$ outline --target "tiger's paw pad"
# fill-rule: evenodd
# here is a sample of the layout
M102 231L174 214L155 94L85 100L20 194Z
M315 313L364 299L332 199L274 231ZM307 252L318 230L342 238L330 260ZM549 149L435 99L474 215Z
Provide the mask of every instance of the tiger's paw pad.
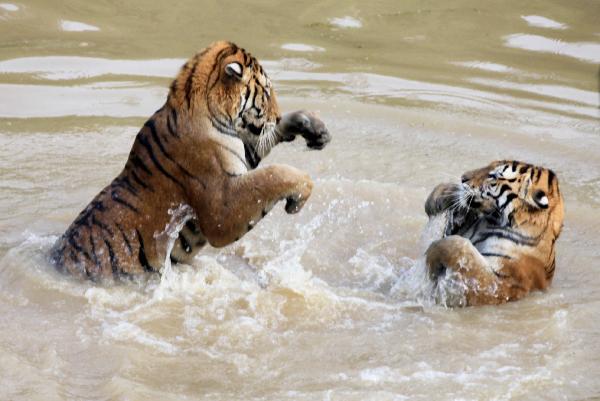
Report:
M299 212L302 208L307 199L307 197L302 197L302 196L298 194L299 195L294 195L286 198L285 211L289 214L294 214Z

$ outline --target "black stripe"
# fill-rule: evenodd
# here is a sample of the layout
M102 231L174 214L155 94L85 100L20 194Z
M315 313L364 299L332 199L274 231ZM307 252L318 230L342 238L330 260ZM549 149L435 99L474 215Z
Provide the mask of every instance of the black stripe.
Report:
M156 272L156 271L149 263L146 256L145 252L143 239L138 229L136 229L139 245L139 250L138 257L140 265L143 267L146 272Z
M179 138L179 134L177 132L177 113L175 109L174 108L171 110L171 114L167 115L167 128L170 134L174 137ZM172 119L176 121L173 124Z
M238 114L238 118L241 117L241 116L244 111L246 107L247 102L250 95L250 87L248 86L246 86L246 93L244 99L243 105L242 105Z
M555 174L552 170L548 170L548 188L550 189L555 178Z
M507 195L506 200L504 203L505 204L499 205L499 207L500 209L504 209L506 205L507 205L514 199L518 197L518 195L514 193L511 193Z
M261 159L251 145L244 143L245 157L247 162L249 166L253 169L257 167L261 160Z
M122 227L121 228L120 224L116 223L116 225L121 234L123 238L129 253L130 254L132 254L132 248L128 238Z
M111 265L113 277L117 276L119 272L119 265L118 260L111 245L109 241L105 238L104 241L109 253L109 257Z
M482 236L478 239L472 242L473 245L476 245L480 243L485 241L490 238L496 238L505 239L520 245L530 246L534 246L538 244L540 239L538 238L529 237L505 230L496 229L491 231L485 231L481 233L477 233Z
M546 268L546 278L548 279L552 278L555 270L556 262L554 258L552 262L549 266L549 268Z
M120 196L114 191L112 191L111 194L111 198L116 202L124 206L137 213L139 213L139 210L131 204L124 200L118 197Z
M500 189L500 192L495 196L493 197L496 199L500 198L503 194L505 192L508 190L512 189L511 188L508 184L503 184Z
M152 137L158 146L160 151L164 156L178 167L185 175L189 177L197 180L201 182L205 189L206 187L202 181L191 173L171 156L166 150L163 145L157 133L155 125L153 120L148 120L145 124L146 127L150 128Z
M137 189L130 183L128 177L124 176L126 177L119 178L114 180L114 184L115 186L123 188L134 196L136 196L137 198L138 193Z
M153 139L157 144L160 150L163 154L164 156L173 161L172 157L170 156L164 147L158 135L155 124L153 120L148 120L144 125L144 126L149 128Z
M220 132L229 136L240 139L236 131L232 127L227 125L218 119L218 118L211 114L209 114L209 118L213 127Z
M150 144L142 133L138 134L138 139L140 142L146 149L152 161L157 168L162 173L167 177L173 181L183 189L185 189L184 185L178 180L173 176L165 170L156 157L152 148Z
M172 264L176 264L180 262L172 255L170 255L170 260Z
M95 215L92 215L91 219L91 223L94 225L98 226L101 229L106 232L111 236L113 236L113 233L111 229L104 223L96 219Z
M256 98L258 94L258 88L256 87L258 84L259 83L255 82L254 94L253 95L251 108L254 108L258 111L256 112L260 112L256 107Z
M89 238L91 246L91 250L93 258L93 260L96 266L101 269L100 262L97 256L96 251L95 243L93 237L90 232ZM86 271L87 273L87 268Z
M150 188L150 186L142 181L138 175L136 174L134 170L131 170L131 174L134 181L140 186L144 189L151 190L149 191L154 192L153 188Z
M224 145L220 144L219 145L220 147L234 155L238 160L242 162L247 169L249 169L249 167L245 159L243 158L236 152L232 149Z
M85 208L80 214L74 222L73 224L77 226L79 226L84 225L88 227L91 227L91 222L90 224L89 218L91 215L93 211L93 209L89 208Z
M535 173L533 178L533 182L536 183L538 182L541 177L542 171L542 169L538 167L539 168L535 168Z
M517 172L517 167L518 161L513 161L512 163L512 167L511 167L513 172Z
M179 239L182 247L185 252L189 254L190 253L192 252L192 248L187 238L180 232L179 235Z
M508 255L496 253L488 252L481 252L481 255L487 257L499 257L508 259L512 259L512 257Z
M140 168L147 174L151 176L152 176L152 172L150 170L145 164L139 157L137 154L134 154L132 158L131 156L131 160L134 165L135 166Z
M68 235L67 238L68 243L79 253L83 254L87 259L91 261L91 257L88 252L81 247L75 240L72 235Z

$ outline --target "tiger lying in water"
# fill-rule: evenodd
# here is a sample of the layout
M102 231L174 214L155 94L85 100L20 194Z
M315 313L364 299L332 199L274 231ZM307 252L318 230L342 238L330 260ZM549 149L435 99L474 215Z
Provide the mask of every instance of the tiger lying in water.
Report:
M447 221L443 238L432 243L426 251L426 263L430 276L437 284L441 277L451 273L458 278L464 293L448 302L452 306L497 304L520 299L533 290L545 290L551 283L555 269L555 242L559 236L563 225L564 207L557 177L551 170L516 161L496 161L485 167L465 173L462 177L462 184L441 184L434 189L425 203L425 210L430 217L445 213Z
M281 117L275 93L270 80L258 61L243 49L230 42L216 42L191 59L182 67L172 84L165 104L144 125L136 137L124 169L80 214L54 246L51 258L60 269L76 275L93 279L159 271L166 257L167 245L156 237L173 221L173 210L186 206L193 216L183 225L170 255L172 262L188 262L207 242L216 247L221 247L236 241L254 227L279 200L286 200L285 210L289 213L299 212L311 193L313 183L306 173L287 165L276 165L255 169L275 145L302 135L310 148L321 149L330 141L330 135L323 123L311 114L296 112Z

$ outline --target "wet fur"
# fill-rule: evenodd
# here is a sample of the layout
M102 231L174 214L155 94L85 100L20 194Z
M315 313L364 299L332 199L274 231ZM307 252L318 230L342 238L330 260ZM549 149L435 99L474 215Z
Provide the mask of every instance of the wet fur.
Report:
M286 200L286 212L297 213L311 194L313 183L306 173L288 165L276 165L255 169L276 143L293 139L301 134L313 148L323 147L331 138L321 120L306 112L297 112L281 117L275 93L265 72L256 59L243 49L229 42L217 42L192 58L183 66L171 86L166 103L144 125L137 135L123 171L93 199L74 221L55 245L51 257L57 267L72 274L93 279L118 277L159 271L166 255L166 244L159 234L171 223L173 210L184 205L189 206L192 214L180 232L171 254L173 262L187 262L207 243L219 248L236 241L255 226L279 200Z
M448 212L448 225L445 237L431 244L426 252L426 263L431 278L436 282L451 271L462 281L465 289L464 298L467 305L499 304L520 299L535 290L545 290L551 284L555 269L555 243L561 232L564 218L564 207L557 176L549 169L516 161L497 161L483 168L465 173L462 178L463 184L441 184L434 189L425 204L426 213L431 216Z

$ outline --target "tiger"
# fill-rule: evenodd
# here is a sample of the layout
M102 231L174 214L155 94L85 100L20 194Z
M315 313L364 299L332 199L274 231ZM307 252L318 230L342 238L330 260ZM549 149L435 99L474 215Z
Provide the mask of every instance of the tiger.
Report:
M500 160L478 169L464 173L461 178L462 184L444 183L434 188L425 203L425 213L431 218L445 213L447 218L443 238L431 243L425 253L425 262L428 274L437 287L441 279L451 277L459 283L459 294L446 300L447 306L495 305L521 299L532 291L545 290L550 286L555 272L555 243L562 231L564 215L564 206L557 175L550 169L514 160Z
M290 214L299 212L311 194L313 182L307 173L288 165L276 164L256 168L275 145L302 136L310 149L322 149L332 138L323 122L313 112L297 111L282 116L271 80L257 59L244 49L231 42L219 41L208 46L185 63L170 86L165 104L147 120L136 136L123 170L110 184L100 191L70 225L51 250L51 261L61 271L96 281L159 272L169 257L172 263L189 263L206 244L219 248L237 241L250 230L281 200L285 200L285 211ZM178 215L178 233L169 255L164 232Z

